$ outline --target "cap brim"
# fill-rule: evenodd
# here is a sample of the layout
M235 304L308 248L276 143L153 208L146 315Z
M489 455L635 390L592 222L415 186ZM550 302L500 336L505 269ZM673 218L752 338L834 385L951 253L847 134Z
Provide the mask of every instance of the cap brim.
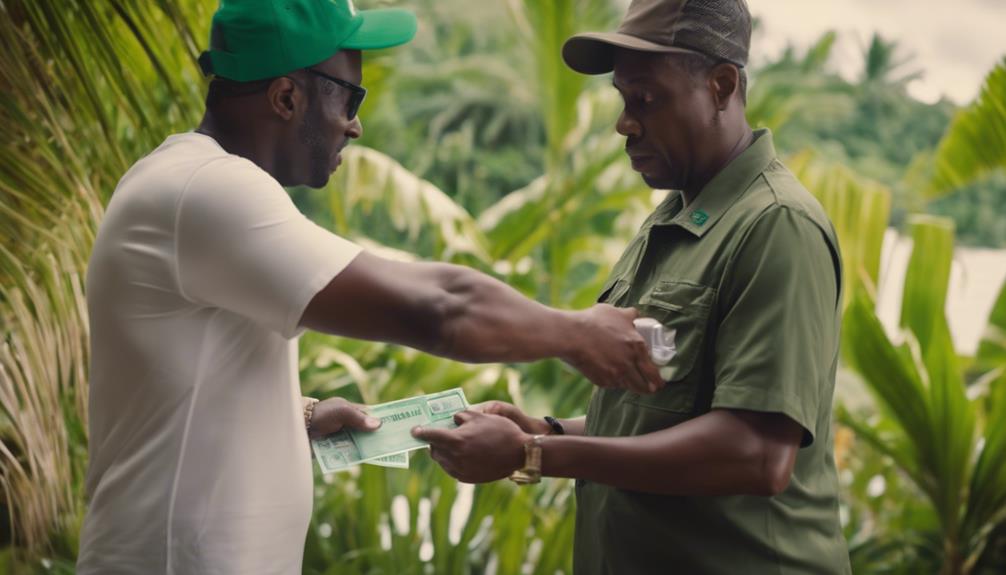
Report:
M370 50L388 48L404 44L412 40L417 30L417 21L414 13L401 9L378 9L374 10L359 11L358 15L363 21L359 28L347 38L339 48L343 49Z
M593 75L607 73L613 71L615 49L620 48L653 53L696 53L695 51L683 48L666 46L621 33L583 33L572 37L564 43L562 50L562 56L567 65L572 69L580 73Z

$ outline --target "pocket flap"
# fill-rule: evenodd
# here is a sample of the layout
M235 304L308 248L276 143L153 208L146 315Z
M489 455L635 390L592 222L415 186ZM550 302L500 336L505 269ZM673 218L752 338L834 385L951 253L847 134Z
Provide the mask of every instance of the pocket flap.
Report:
M604 303L615 306L619 305L629 289L630 285L628 281L624 279L618 279L616 278L609 281L602 289L601 295L597 298L597 303Z

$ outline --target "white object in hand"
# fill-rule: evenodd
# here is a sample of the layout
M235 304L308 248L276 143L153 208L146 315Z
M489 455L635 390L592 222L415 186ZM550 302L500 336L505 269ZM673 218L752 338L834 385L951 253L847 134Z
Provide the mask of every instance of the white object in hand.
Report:
M650 356L653 363L659 366L666 366L676 353L675 339L676 331L672 330L665 332L663 325L653 318L638 318L634 320L634 325L639 333L646 343L650 351Z

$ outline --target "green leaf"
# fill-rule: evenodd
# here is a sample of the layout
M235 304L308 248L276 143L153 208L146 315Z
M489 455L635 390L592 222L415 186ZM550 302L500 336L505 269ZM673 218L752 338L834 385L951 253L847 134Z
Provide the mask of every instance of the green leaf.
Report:
M975 367L982 371L989 371L1006 365L1006 284L1004 284L993 306L982 338L979 345L975 360Z
M900 325L912 331L920 343L923 353L927 353L933 333L946 321L944 312L953 256L953 223L949 219L914 214L909 220L912 230L914 245L906 273L902 303Z
M929 436L929 415L924 386L917 366L912 360L907 344L897 349L889 340L882 325L874 313L872 300L863 294L857 294L851 302L843 320L843 350L851 366L861 374L881 405L898 423L906 437L924 440ZM918 458L918 444L914 447Z
M810 152L802 152L788 162L795 175L821 203L835 227L841 250L844 282L843 302L846 307L858 292L863 291L871 297L875 297L884 235L887 229L891 208L891 193L885 186L856 175L845 167L818 162Z
M973 547L982 545L981 539L988 534L995 521L1006 521L1006 460L1006 378L1001 378L992 384L999 400L991 403L992 410L988 415L982 446L973 472L970 488L970 498L963 527L963 539Z
M1006 57L989 72L980 94L972 104L958 113L940 143L934 159L934 172L926 190L928 197L935 197L952 192L978 179L992 170L1000 170L1006 167Z

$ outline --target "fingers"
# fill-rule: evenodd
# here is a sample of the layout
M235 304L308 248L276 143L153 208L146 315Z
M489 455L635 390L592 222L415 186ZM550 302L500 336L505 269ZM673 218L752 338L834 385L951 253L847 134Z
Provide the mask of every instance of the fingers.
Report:
M438 449L434 445L430 445L430 456L447 474L455 478L458 478L458 472L452 461L446 457L443 451Z
M641 372L638 362L631 365L626 369L625 374L624 385L630 390L638 394L648 394L656 391L650 385Z
M651 394L663 388L666 384L659 372L659 368L655 365L650 357L648 348L643 343L644 353L640 360L636 362L636 364L641 376L647 384Z
M614 308L626 316L629 321L631 321L639 317L639 313L637 309L633 307L627 307L623 308Z
M461 426L475 418L483 415L484 414L474 411L467 410L459 412L454 415L454 420L457 425Z
M635 373L636 377L632 378L632 390L638 393L647 394L654 393L664 387L665 383L661 377L658 369L651 359L649 349L645 342L641 340L633 343L635 354L635 359L632 369Z
M512 407L510 404L500 401L492 400L469 406L469 410L475 412L486 414L506 415L508 411Z
M625 342L625 350L623 354L623 363L621 363L618 375L617 386L631 391L635 393L644 394L652 393L651 384L644 375L641 364L650 361L648 352L645 342L636 334L632 334L636 336Z
M335 407L335 415L337 420L341 421L343 426L361 430L372 431L378 429L381 424L380 420L371 416L353 404L346 402Z

